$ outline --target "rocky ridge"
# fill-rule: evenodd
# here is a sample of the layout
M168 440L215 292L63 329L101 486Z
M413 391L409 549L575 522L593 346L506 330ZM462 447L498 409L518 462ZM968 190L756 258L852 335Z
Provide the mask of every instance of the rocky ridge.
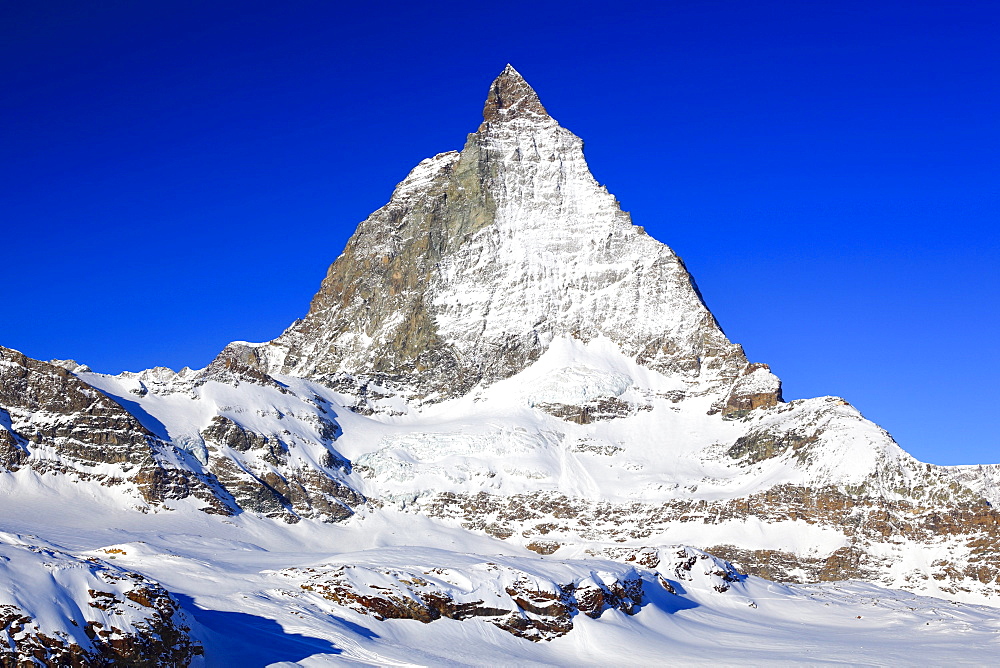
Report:
M633 616L648 598L650 587L679 597L686 592L685 585L722 594L744 579L731 565L699 550L678 546L619 553L624 564L612 561L556 562L549 566L550 575L540 576L537 564L522 565L516 560L504 559L485 562L469 559L459 568L437 565L453 560L454 556L418 566L408 559L403 566L385 565L386 557L380 554L378 566L361 563L334 563L282 571L283 576L299 583L300 588L333 603L379 619L409 619L427 624L444 618L458 620L479 618L515 636L537 642L556 638L571 633L578 613L597 620L610 609ZM743 599L742 605L755 605L750 599Z
M60 366L28 358L14 350L0 348L0 465L14 473L22 468L43 475L62 475L117 490L138 509L149 512L190 505L207 513L230 515L249 510L294 523L304 516L333 522L348 517L364 499L340 480L347 462L330 447L340 431L329 410L320 405L298 401L311 452L298 458L296 444L304 440L283 427L266 434L243 427L238 419L213 410L202 429L173 439L162 422L143 408L139 400L182 392L193 402L220 385L218 366L196 373L187 370L179 374L163 368L122 376L125 385L107 386L88 370L75 375ZM230 385L235 391L240 381L228 368ZM277 410L270 416L279 420L284 416ZM275 389L288 395L288 391L275 384Z
M16 351L0 347L0 462L9 472L28 467L40 473L69 474L80 480L97 482L105 486L130 485L145 504L162 505L170 500L190 498L207 503L206 511L223 513L230 512L213 478L189 470L176 448L158 438L124 407L62 367L31 359Z

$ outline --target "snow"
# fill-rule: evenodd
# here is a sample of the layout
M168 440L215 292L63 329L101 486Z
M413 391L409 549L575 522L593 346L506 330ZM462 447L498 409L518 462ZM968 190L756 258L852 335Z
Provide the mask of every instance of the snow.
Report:
M995 506L1000 505L1000 463L990 465L964 465L949 467L944 467L956 481L971 488L984 497L990 504Z
M293 526L245 513L226 519L197 512L186 500L171 502L172 511L142 506L126 485L104 488L26 469L0 475L0 528L8 537L33 534L32 544L79 558L93 557L141 573L177 594L212 667L253 661L273 665L590 665L662 663L765 663L778 665L817 661L865 663L987 663L998 649L1000 611L856 582L787 586L749 577L717 592L711 573L684 581L669 565L649 568L625 560L629 551L669 555L677 544L728 545L822 558L848 543L839 529L798 520L763 522L757 518L662 522L640 538L619 539L596 523L588 532L555 528L548 536L564 544L553 556L529 552L523 537L500 540L462 527L462 519L424 517L421 503L443 492L568 496L586 510L606 503L645 504L626 520L636 527L644 525L642 510L666 499L735 499L788 482L800 485L852 484L891 461L911 461L888 436L840 398L826 397L757 410L737 421L708 413L718 394L670 398L688 382L641 366L609 338L557 337L537 361L518 375L457 399L399 415L360 416L342 407L352 399L300 377L278 376L286 391L249 382L227 384L161 370L112 377L80 371L80 377L131 408L153 431L204 461L202 430L219 414L261 434L279 435L290 444L290 460L313 466L329 449L355 463L345 481L378 502L338 526L305 519ZM380 620L301 589L307 569L325 572L350 565L355 587L373 592L418 575L461 601L500 601L515 571L542 588L624 576L634 568L642 575L646 597L635 616L608 609L597 620L578 614L568 635L536 643L513 636L484 620ZM746 466L731 459L724 449L745 433L780 426L818 434L821 440L809 467L781 457ZM937 558L962 553L957 540L930 545L901 541L873 548L894 564L895 584L956 597L926 575ZM581 424L567 422L536 409L539 403L577 402L611 396L650 407L611 421ZM82 604L78 586L28 602L42 624L67 630L66 606ZM343 431L333 444L322 440L318 419L334 419ZM677 596L657 585L656 572L677 585ZM9 582L26 577L8 570Z
M347 483L370 498L413 510L442 492L474 494L485 491L502 496L560 494L576 500L584 512L595 512L599 503L654 505L679 498L714 501L743 498L783 484L811 487L859 484L878 472L887 461L913 462L884 432L839 398L817 398L755 411L740 421L707 414L716 397L711 394L675 402L667 397L685 382L642 367L605 336L586 341L560 336L535 363L521 373L462 398L396 416L361 416L340 407L350 400L321 385L290 376L277 376L288 392L244 382L237 387L211 381L201 385L175 378L171 391L134 395L132 378L81 374L82 378L112 396L129 398L162 434L203 462L206 456L201 432L217 414L227 416L249 429L291 442L290 453L312 466L330 449L355 464ZM748 523L665 523L652 528L656 540L669 543L730 544L746 549L777 549L805 555L820 549L828 553L845 544L841 532L796 522ZM794 458L778 457L747 466L726 455L726 448L744 434L780 427L819 436L808 466L801 466ZM648 407L627 417L584 425L570 423L532 408L546 402L571 404L602 397L615 397ZM319 418L334 419L344 431L334 444L323 444L317 428ZM564 537L584 546L590 540L575 532ZM746 376L771 375L762 369Z
M314 463L329 447L355 463L348 482L378 502L339 526L306 520L291 526L245 513L229 518L205 515L181 500L169 511L141 506L126 486L103 488L29 470L0 474L0 530L45 549L80 558L94 557L143 574L177 594L212 667L257 660L272 665L606 665L627 659L632 664L745 662L781 665L805 662L984 663L997 651L1000 614L996 608L962 604L858 582L787 586L749 577L719 593L711 580L682 580L670 567L646 568L625 560L627 552L655 546L667 556L676 544L724 544L820 557L847 544L840 530L797 520L764 523L756 518L662 523L638 540L556 531L549 535L566 544L550 557L531 553L517 536L503 541L463 528L460 519L433 519L420 515L421 500L445 491L500 494L565 494L585 504L644 502L678 498L736 498L789 481L805 485L856 481L889 459L906 461L906 456L885 433L840 399L827 397L761 409L738 421L707 414L717 396L709 394L673 401L670 394L687 384L639 365L606 336L587 341L561 336L523 373L458 399L397 416L361 416L342 408L351 399L304 379L280 376L286 390L244 382L232 385L159 371L113 377L81 372L80 377L128 405L163 437L197 455L204 444L199 432L220 414L262 434L281 434L295 458ZM524 574L540 588L621 576L639 567L647 596L635 616L608 609L596 620L578 614L568 635L536 643L515 637L484 620L379 620L301 589L303 573L349 565L357 587L389 587L390 581L437 573L434 585L463 601L501 601L507 584L488 564ZM751 431L780 425L821 432L824 443L808 468L782 458L743 467L724 454L724 445ZM900 541L875 548L894 561L898 584L955 597L925 577L935 560L963 549L954 541L931 546ZM608 396L650 404L650 409L611 421L582 425L567 422L532 408L541 401L579 401ZM66 610L81 604L80 587L50 591L33 602L11 590L46 625L68 632ZM316 426L319 417L336 420L343 431L335 443L323 443ZM677 584L677 596L659 588L654 572ZM8 570L12 582L27 577Z
M605 371L587 366L579 365L555 370L528 392L527 399L532 403L555 403L578 405L600 398L621 396L632 384L632 380L629 376L611 371Z
M412 620L382 621L301 590L302 576L287 572L350 565L360 585L388 587L385 572L422 573L436 569L439 584L469 600L495 601L510 582L493 577L487 563L522 572L542 588L561 582L620 577L637 568L613 561L543 558L499 541L415 516L386 511L335 527L307 521L293 527L245 515L227 520L204 515L144 514L97 506L94 500L75 499L70 509L55 495L3 495L2 529L16 533L30 527L34 544L100 558L156 579L177 595L206 650L205 666L224 666L247 660L254 665L406 665L437 666L658 664L667 656L672 663L763 663L789 665L812 661L885 664L990 663L1000 643L1000 611L994 608L953 603L857 582L786 586L751 577L732 584L727 592L716 592L718 561L702 559L683 580L668 557L672 548L661 548L659 572L676 585L678 596L665 591L647 574L645 600L634 617L608 610L596 621L579 614L569 634L540 644L517 638L479 619L439 620L426 625ZM28 578L33 601L20 600L49 624L75 605L74 591ZM45 511L43 521L22 512Z
M773 392L780 388L780 380L772 373L769 370L759 366L750 373L743 376L736 382L735 389L738 393L743 395L760 394Z
M602 337L613 339L633 357L642 345L663 338L671 340L683 356L699 348L711 317L694 290L680 261L668 247L645 235L621 210L616 199L594 180L583 156L581 140L552 119L533 117L492 124L480 132L479 142L497 172L491 189L495 202L495 220L439 263L436 274L427 291L434 303L438 330L443 339L453 342L461 359L487 359L494 349L512 338L536 338L544 348L568 332L584 340ZM731 347L719 330L712 329L720 348Z
M765 367L746 367L742 354L718 329L673 251L643 233L588 171L580 140L549 117L533 114L490 124L474 137L495 168L495 219L435 265L425 291L440 335L463 361L489 365L510 339L537 342L538 357L514 374L446 402L414 404L401 392L372 402L385 412L366 417L346 409L359 399L293 375L274 374L276 384L206 379L199 370L157 368L108 377L66 360L58 363L119 403L165 444L159 455L174 465L203 473L212 457L230 457L242 471L253 467L249 455L205 440L204 431L220 416L287 446L289 470L320 470L330 454L352 463L331 475L371 500L340 525L306 519L291 525L243 512L230 518L204 514L192 498L152 506L141 501L132 483L103 486L72 476L22 469L0 475L0 601L24 607L47 632L79 637L78 613L100 573L122 566L159 582L177 595L206 651L206 666L451 665L825 664L988 664L1000 648L1000 609L933 598L862 582L783 585L753 577L722 579L729 565L683 545L728 545L744 550L772 550L820 560L850 543L842 528L796 519L727 518L696 510L699 502L739 500L785 485L811 489L869 486L890 501L933 469L910 458L889 436L841 398L823 397L756 409L734 420L714 410L735 390L740 396L774 393L780 381ZM520 582L554 594L567 585L595 585L638 576L646 593L636 615L608 609L597 620L578 613L569 634L533 644L481 619L381 620L301 587L313 578L337 572L371 595L421 579L456 601L508 607ZM950 536L920 543L890 536L865 548L885 564L882 583L967 601L996 602L986 584L962 593L929 576L941 559L968 557L969 541ZM572 511L547 510L523 519L508 540L493 538L484 528L501 511L485 508L472 527L457 500L489 495L501 510L524 498ZM309 344L338 346L361 371L403 321L397 312L372 328ZM425 196L462 157L450 151L423 161L396 187L390 206ZM755 461L729 452L741 438L795 433L808 447ZM995 502L1000 478L997 467L944 470L944 476ZM623 411L616 419L575 422L559 418L555 409L604 402ZM285 368L286 342L231 344L260 354L271 370ZM66 417L0 412L0 431ZM688 501L693 509L684 519L657 519L660 505ZM527 549L539 533L559 548L544 556ZM32 445L32 457L59 462L59 450ZM118 465L102 463L86 471L114 479Z
M105 549L99 557L81 558L67 553L31 535L0 532L0 609L8 614L14 611L7 606L13 606L19 616L25 614L31 619L23 624L11 623L4 631L23 643L26 635L43 635L66 645L75 644L88 651L93 645L87 633L88 625L95 623L112 633L110 640L119 639L147 625L151 609L128 595L136 589L145 587L146 583L124 570L106 561L113 554ZM181 625L185 620L183 614L176 621Z
M435 178L441 170L447 169L454 165L460 154L456 151L449 151L421 161L408 175L404 180L397 185L394 191L394 198L406 198L420 195Z

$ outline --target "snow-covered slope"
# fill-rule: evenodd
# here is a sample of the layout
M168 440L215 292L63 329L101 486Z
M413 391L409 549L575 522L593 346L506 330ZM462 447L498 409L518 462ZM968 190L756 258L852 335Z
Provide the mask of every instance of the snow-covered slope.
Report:
M110 573L164 588L157 623L178 619L176 640L153 651L169 665L174 650L196 656L177 603L191 616L191 636L205 645L207 665L260 663L417 665L596 665L663 662L802 661L918 662L987 659L997 646L997 611L956 602L995 604L1000 588L996 467L936 467L916 461L844 399L829 397L783 402L780 382L765 364L751 364L718 326L677 255L638 228L588 172L580 140L549 116L533 91L510 66L491 85L482 124L461 149L425 160L397 187L390 202L363 223L329 271L306 316L273 342L233 342L204 370L156 368L109 377L70 360L42 362L0 347L0 529L10 532L7 578L19 627L8 620L7 647L20 656L52 637L98 666L101 641L77 630L96 620L91 590L133 600L125 589L104 590L93 584ZM150 622L132 605L113 638L140 638ZM65 603L34 605L14 587L22 579L49 600ZM87 571L45 582L28 573L79 566ZM51 555L37 564L23 554Z
M205 373L180 374L157 386L130 374L114 377L82 372L79 376L111 397L132 397L139 411L161 425L162 437L194 451L204 447L202 473L223 472L232 460L256 480L304 480L304 472L327 472L342 489L341 496L379 508L395 508L459 522L470 530L548 554L582 557L623 545L638 548L685 542L737 561L742 569L780 580L801 582L855 578L971 601L990 601L998 591L991 547L998 540L996 513L978 490L959 481L954 470L919 463L845 401L834 397L793 401L726 417L713 410L728 389L693 397L683 394L688 381L644 367L604 336L585 342L568 337L554 340L536 362L515 376L418 410L393 402L404 414L361 414L344 408L358 400L316 382L277 374L267 384L242 380L197 382ZM228 420L255 442L283 443L288 452L280 462L267 461L267 449L217 446L209 436L220 419ZM263 486L241 489L220 473L219 480L244 510L286 519L311 516L304 507L256 505ZM317 426L325 420L336 424L336 440L324 439Z
M183 607L178 614L205 652L192 663L217 668L235 665L556 666L739 664L798 665L815 662L858 665L989 664L1000 641L1000 614L996 608L954 603L856 581L788 586L739 573L725 562L692 548L620 549L614 556L580 559L546 557L445 523L391 511L360 514L340 525L308 520L292 525L246 514L228 519L215 515L123 510L72 487L57 496L49 489L5 486L0 493L0 526L9 541L33 545L39 562L67 560L79 578L95 579L94 572L141 573L145 582L155 578ZM85 588L116 593L136 586L136 579L77 582L61 575L38 584L0 568L0 589L17 591L15 583L30 583L30 590L46 594L26 607L48 628L72 634L89 619L118 626L143 609L125 594L121 611L92 609ZM185 665L165 655L160 665ZM26 539L26 527L45 536ZM23 641L23 635L11 634L7 643Z
M0 624L7 643L0 642L0 660L5 665L37 665L28 656L46 665L126 665L138 667L164 667L186 665L204 650L190 635L189 621L175 598L158 584L137 573L117 567L96 557L82 558L70 555L29 537L0 533ZM102 551L101 558L114 558L115 549Z

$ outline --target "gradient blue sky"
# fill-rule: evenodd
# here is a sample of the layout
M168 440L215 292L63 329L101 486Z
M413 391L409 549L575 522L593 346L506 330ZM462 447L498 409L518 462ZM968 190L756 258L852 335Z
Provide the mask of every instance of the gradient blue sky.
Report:
M202 367L230 340L268 340L306 311L309 299L358 222L387 201L392 189L421 158L459 147L478 124L488 84L509 61L525 75L555 118L584 139L593 172L649 232L681 254L728 335L784 379L786 398L844 395L921 460L944 464L998 462L998 341L1000 169L1000 5L995 2L812 2L504 3L161 2L7 2L0 5L0 210L2 229L0 343L37 358L74 358L106 373L157 365Z

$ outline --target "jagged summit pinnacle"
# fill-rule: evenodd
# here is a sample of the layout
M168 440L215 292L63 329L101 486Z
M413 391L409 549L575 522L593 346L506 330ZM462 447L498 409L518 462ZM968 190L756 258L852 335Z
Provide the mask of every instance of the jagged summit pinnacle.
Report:
M507 64L504 70L492 83L489 92L483 111L484 121L488 123L508 120L529 115L548 117L547 113L535 91L511 65Z

